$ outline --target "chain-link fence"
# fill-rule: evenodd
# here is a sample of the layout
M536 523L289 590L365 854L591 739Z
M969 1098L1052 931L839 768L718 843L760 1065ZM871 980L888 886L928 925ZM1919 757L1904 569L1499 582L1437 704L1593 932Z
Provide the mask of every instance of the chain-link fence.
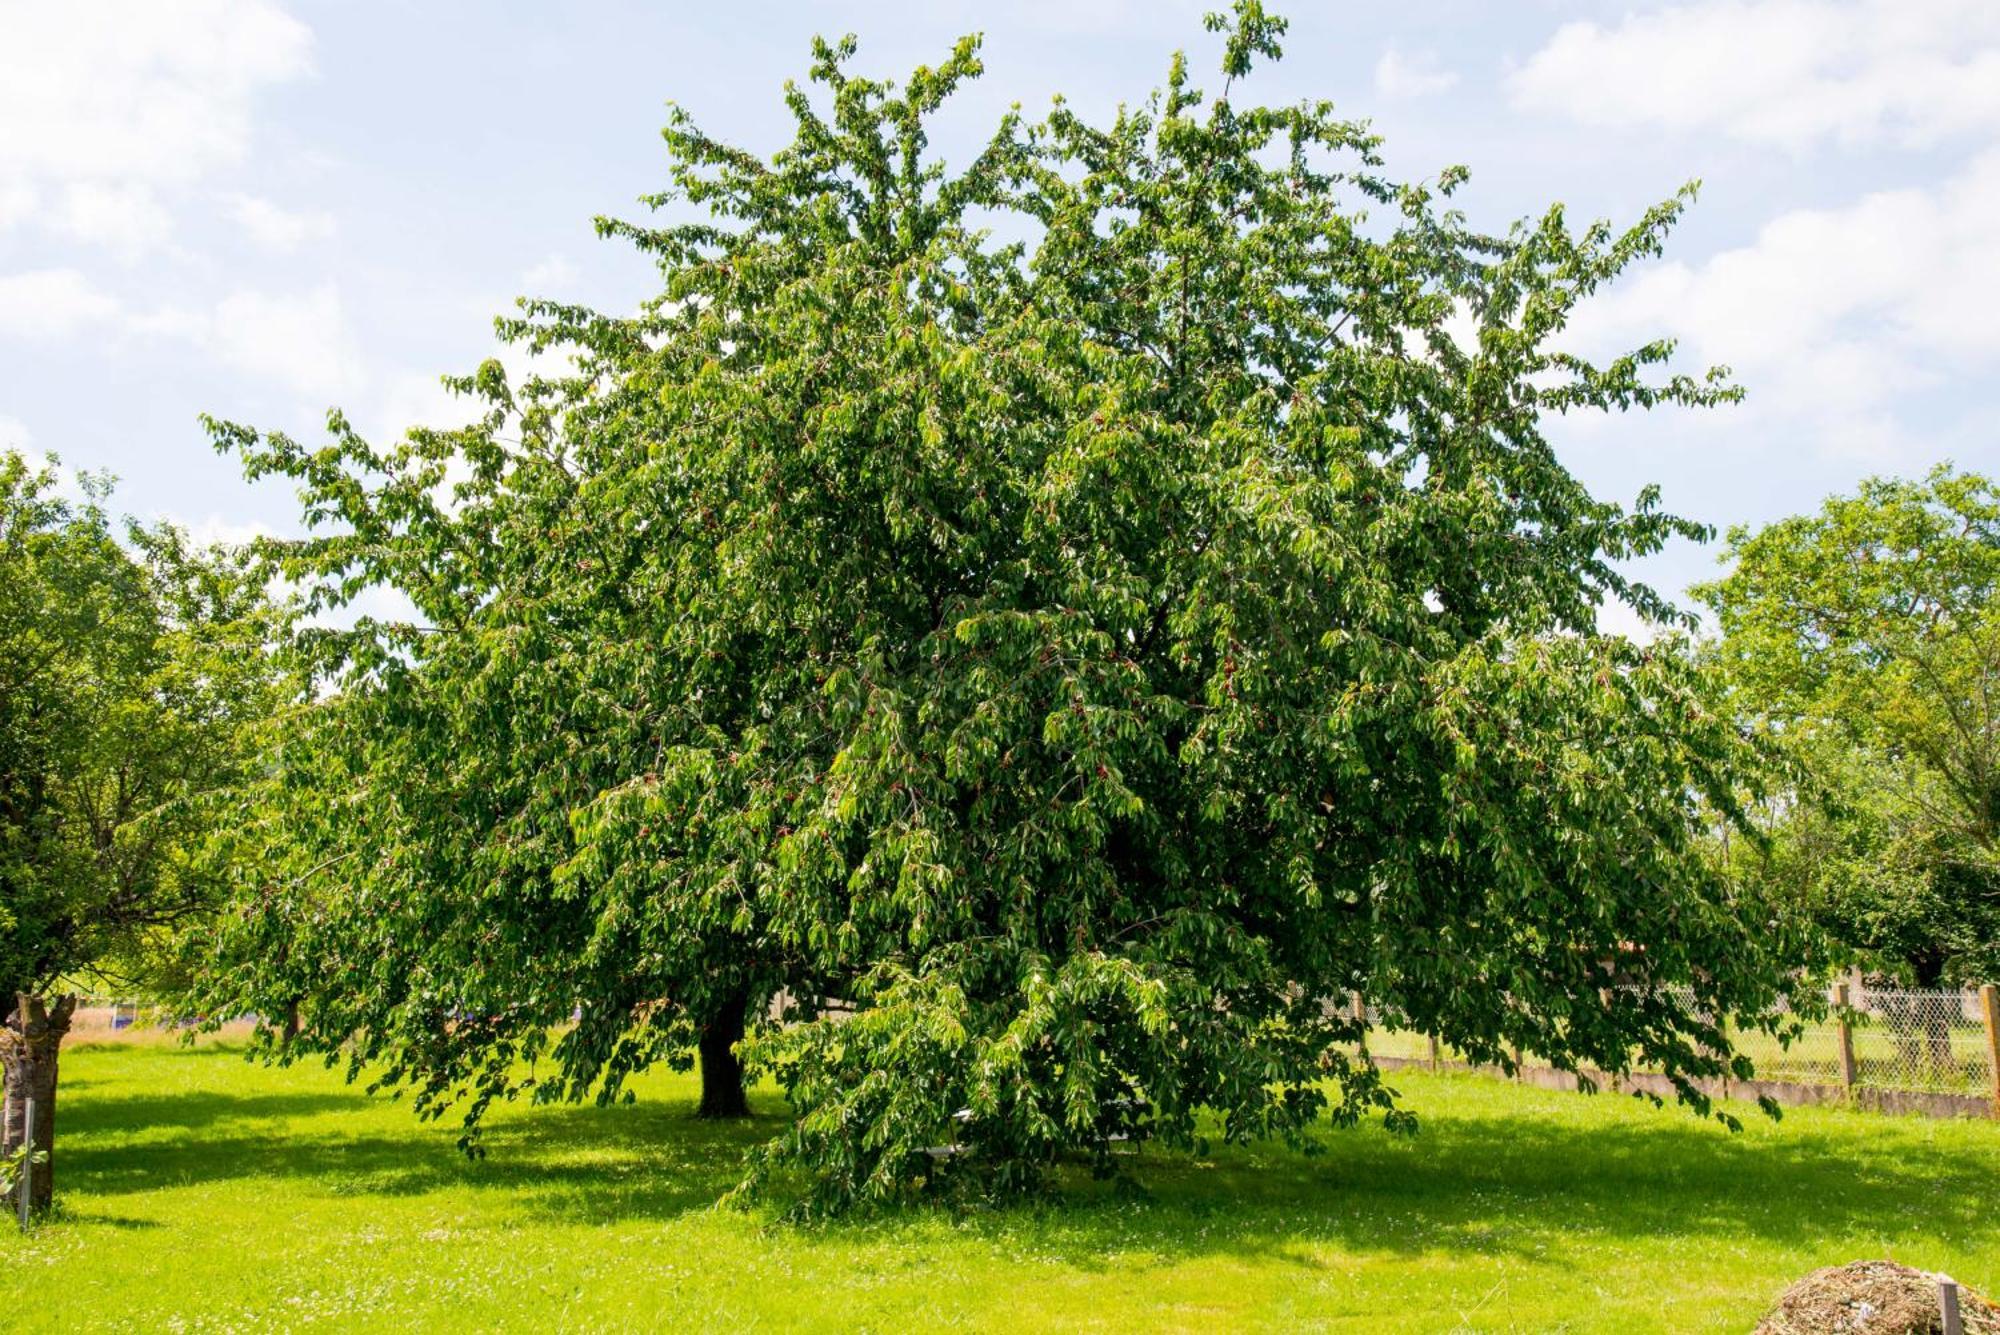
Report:
M1900 1092L1990 1102L1992 1114L2000 1117L2000 1085L1994 1070L1997 1018L1988 1014L1991 992L1868 988L1843 984L1828 991L1829 1013L1822 1018L1798 1020L1781 1027L1783 1037L1755 1029L1729 1032L1730 1044L1753 1062L1756 1080L1826 1090ZM1457 1064L1460 1055L1423 1033L1399 1027L1370 1006L1367 1048L1373 1057L1400 1063ZM1691 989L1677 989L1673 995L1683 1008L1694 1014L1695 1000ZM1530 1052L1519 1057L1529 1068L1538 1065Z
M1979 1094L1994 1089L1991 1046L1976 993L1868 989L1858 998L1859 1010L1852 1028L1858 1083L1888 1087Z
M1987 1002L1978 991L1886 989L1841 985L1829 990L1830 1013L1784 1026L1786 1038L1751 1029L1730 1032L1732 1046L1752 1061L1757 1081L1829 1090L1901 1092L1990 1102L1994 1114L2000 1117L2000 1085L1993 1070L1997 1019L1988 1019ZM1463 1064L1462 1053L1367 1006L1369 1055L1392 1062L1439 1065ZM158 1009L127 1000L94 997L81 1003L72 1022L72 1036L99 1040L127 1030L149 1031L169 1020ZM1684 987L1669 994L1691 1015L1697 1010L1693 991ZM1360 1004L1352 996L1327 1005L1347 1010ZM1533 1053L1522 1053L1519 1061L1530 1068L1539 1065Z

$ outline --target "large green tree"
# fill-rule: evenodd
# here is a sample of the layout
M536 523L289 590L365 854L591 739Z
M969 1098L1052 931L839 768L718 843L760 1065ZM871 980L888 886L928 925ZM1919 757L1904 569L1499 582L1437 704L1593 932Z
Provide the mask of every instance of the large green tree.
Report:
M1568 226L1560 207L1501 236L1478 233L1445 204L1462 171L1410 186L1386 179L1372 134L1321 103L1267 109L1235 98L1255 60L1276 57L1283 24L1248 0L1222 20L1223 89L1208 98L1176 59L1164 90L1096 125L1061 104L1033 127L1012 116L960 174L926 151L929 118L979 65L973 40L897 87L851 73L852 41L817 47L809 91L787 89L797 138L768 162L673 118L660 225L600 223L658 259L664 288L630 318L531 301L501 332L567 369L514 384L494 362L455 384L485 406L477 425L372 446L336 414L326 446L215 424L252 473L294 477L323 535L273 552L324 603L388 586L418 613L320 637L326 703L291 735L257 821L272 847L217 943L209 1002L224 1010L304 997L300 1042L415 1088L425 1110L513 1095L614 1098L631 1070L700 1048L707 1109L741 1109L735 1057L776 1074L796 1114L752 1176L802 1174L808 1200L834 1207L944 1180L1025 1187L1063 1154L1108 1158L1123 1136L1192 1141L1206 1109L1226 1137L1284 1136L1394 1108L1342 1004L1350 992L1486 1061L1528 1048L1567 1068L1659 1063L1684 1087L1732 1062L1720 1022L1758 1023L1804 946L1704 858L1699 829L1745 782L1746 744L1684 655L1595 633L1602 598L1670 614L1616 564L1696 529L1641 498L1633 511L1594 499L1559 463L1540 429L1547 414L1727 399L1725 382L1656 375L1665 343L1595 366L1559 348L1574 306L1634 259L1655 253L1685 194L1625 229Z
M74 1006L67 984L110 969L127 979L168 957L176 937L217 903L224 880L211 855L218 822L257 752L250 736L280 702L280 681L269 651L283 631L284 609L269 601L247 555L197 548L172 526L115 525L102 505L107 483L87 475L81 502L62 496L55 469L0 452L0 977L6 1112L0 1122L0 1156L16 1154L27 1142L26 1103L37 1104L33 1140L43 1156L53 1145L58 1050ZM34 1205L48 1204L53 1169L45 1157L32 1179Z
M1728 576L1701 590L1722 631L1717 649L1744 711L1791 749L1805 782L1771 811L1775 841L1745 864L1806 903L1881 979L1930 988L2000 979L2000 600L2000 492L1989 479L1941 467L1922 480L1872 479L1851 495L1831 497L1818 512L1730 534Z

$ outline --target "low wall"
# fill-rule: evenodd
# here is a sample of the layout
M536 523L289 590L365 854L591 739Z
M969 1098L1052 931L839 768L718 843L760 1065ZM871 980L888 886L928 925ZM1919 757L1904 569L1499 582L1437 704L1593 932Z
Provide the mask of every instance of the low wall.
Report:
M1777 1081L1696 1079L1690 1083L1710 1097L1750 1100L1765 1098L1786 1106L1847 1105L1879 1112L1948 1118L1967 1117L1992 1119L1998 1116L1993 1102L1985 1097L1858 1085L1851 1092L1838 1087ZM1650 1073L1634 1073L1617 1080L1599 1075L1596 1079L1601 1090L1650 1093L1673 1099L1678 1091L1666 1077ZM1506 1078L1502 1068L1445 1060L1434 1065L1426 1058L1373 1057L1374 1065L1385 1071L1406 1069L1472 1071ZM1522 1083L1553 1090L1576 1091L1579 1082L1573 1073L1544 1066L1522 1066L1515 1078Z

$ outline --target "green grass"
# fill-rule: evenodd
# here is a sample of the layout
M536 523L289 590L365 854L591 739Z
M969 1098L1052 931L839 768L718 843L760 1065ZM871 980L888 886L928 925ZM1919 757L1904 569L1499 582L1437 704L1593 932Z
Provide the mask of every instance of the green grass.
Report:
M1414 1140L1371 1129L1326 1135L1327 1153L1307 1159L1278 1148L1221 1149L1205 1160L1150 1150L1139 1161L1140 1195L1079 1182L1059 1205L954 1213L928 1209L808 1231L708 1205L732 1180L737 1153L774 1123L720 1127L692 1120L693 1081L664 1073L646 1079L639 1104L606 1110L510 1108L494 1117L486 1161L463 1160L450 1125L419 1126L401 1104L369 1099L318 1068L269 1072L224 1049L143 1044L82 1046L63 1055L58 1218L28 1237L0 1236L10 1306L0 1328L60 1330L467 1329L1316 1329L1340 1331L1743 1331L1790 1278L1821 1265L1881 1254L2000 1289L2000 1124L1889 1118L1836 1110L1792 1109L1778 1125L1750 1113L1742 1135L1625 1098L1546 1093L1475 1075L1393 1076L1424 1121Z

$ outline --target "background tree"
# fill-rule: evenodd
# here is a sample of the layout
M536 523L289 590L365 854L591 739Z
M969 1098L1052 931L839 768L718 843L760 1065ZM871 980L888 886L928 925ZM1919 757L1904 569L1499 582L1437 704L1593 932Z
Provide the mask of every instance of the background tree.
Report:
M626 1073L704 1039L704 1066L749 1019L748 1059L780 1079L796 1118L760 1157L753 1181L802 1173L809 1203L835 1207L945 1180L1023 1188L1071 1152L1107 1168L1118 1137L1193 1141L1205 1109L1226 1137L1287 1136L1394 1107L1338 998L1351 990L1485 1062L1525 1047L1568 1069L1656 1062L1703 1108L1692 1080L1732 1065L1721 1021L1759 1024L1808 946L1703 858L1698 825L1746 780L1747 745L1685 654L1595 634L1602 597L1671 615L1615 565L1699 526L1591 498L1539 434L1544 413L1727 399L1721 380L1646 379L1665 343L1597 367L1553 346L1577 301L1660 243L1685 194L1625 230L1568 227L1561 210L1491 237L1442 205L1462 171L1413 187L1384 179L1374 137L1321 104L1240 108L1228 95L1284 29L1249 0L1223 20L1224 95L1207 100L1176 59L1164 92L1096 127L1060 104L1034 128L1011 116L962 175L926 154L926 119L979 66L973 41L900 87L851 74L852 40L815 50L824 105L791 88L796 140L768 162L673 119L664 225L600 224L657 257L665 287L630 319L532 301L502 334L573 369L515 384L493 362L455 384L487 407L479 424L374 448L335 416L324 448L215 423L252 473L294 477L323 536L272 552L324 604L388 585L419 613L315 640L330 698L289 740L262 821L274 851L217 939L210 1002L227 1010L307 992L301 1049L350 1054L436 1111L463 1095L470 1117L535 1080L538 1097L616 1096ZM782 987L789 1025L760 1022Z
M267 601L244 556L196 549L174 528L127 525L121 537L101 505L109 483L85 476L81 503L60 497L53 468L0 453L0 976L8 1011L0 1039L6 1086L0 1157L26 1143L25 1100L37 1101L35 1139L42 1152L52 1149L58 1049L76 1000L62 989L95 970L142 970L165 956L174 936L217 901L220 879L208 856L220 794L244 777L252 751L246 732L267 717L278 696L267 648L282 626L282 612ZM32 1178L34 1205L49 1203L53 1165L44 1159Z
M1811 514L1729 534L1730 575L1700 590L1723 631L1718 649L1744 708L1790 748L1811 782L1776 810L1774 846L1750 863L1811 907L1881 981L1928 988L2000 978L2000 604L2000 494L1987 478L1945 466L1920 481L1873 479Z

